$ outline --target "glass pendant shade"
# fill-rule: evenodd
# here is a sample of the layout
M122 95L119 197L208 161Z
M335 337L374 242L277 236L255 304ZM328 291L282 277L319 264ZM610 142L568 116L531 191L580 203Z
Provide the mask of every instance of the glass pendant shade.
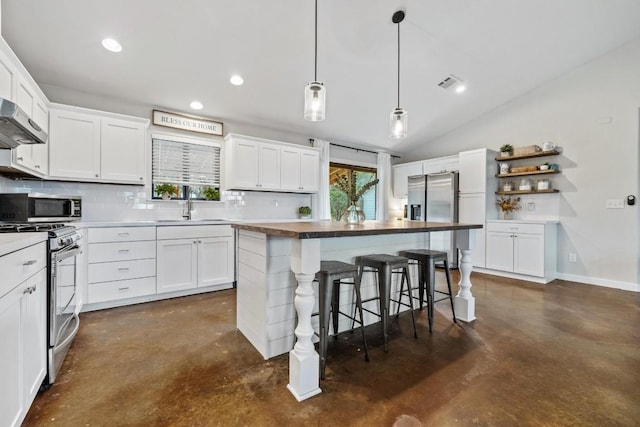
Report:
M306 85L305 90L305 95L304 118L310 121L322 121L325 119L326 109L326 89L322 83L314 81Z
M390 138L395 139L404 139L407 135L408 116L407 111L401 108L395 108L390 115L390 121L389 134Z

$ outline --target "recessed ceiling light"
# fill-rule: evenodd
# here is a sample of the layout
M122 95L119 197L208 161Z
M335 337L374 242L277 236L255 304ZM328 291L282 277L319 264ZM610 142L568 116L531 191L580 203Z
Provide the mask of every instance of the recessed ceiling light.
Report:
M200 110L203 108L203 104L201 102L197 101L192 101L190 104L191 109Z
M466 90L466 85L462 84L460 84L455 88L455 92L459 94L465 92Z
M244 82L243 78L239 75L233 75L230 79L230 83L237 86L242 85Z
M445 78L440 82L439 81L438 86L446 90L453 91L458 94L460 94L466 91L467 87L463 80L453 75L449 75L449 76Z
M104 48L112 52L118 52L122 51L122 47L119 42L113 39L110 38L106 38L102 40L102 44Z

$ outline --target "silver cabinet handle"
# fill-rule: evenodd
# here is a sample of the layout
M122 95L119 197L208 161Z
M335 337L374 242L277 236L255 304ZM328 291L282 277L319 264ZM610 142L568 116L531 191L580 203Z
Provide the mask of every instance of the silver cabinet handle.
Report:
M95 174L95 177L98 178L99 176L99 174Z
M25 159L21 156L16 158L18 159L16 160L20 161L23 161Z
M129 232L120 232L119 231L118 236L128 236L129 234Z
M36 288L37 287L33 286L24 289L23 294L33 294L31 293L35 292Z
M36 260L30 260L28 261L23 263L23 266L29 266L34 264L38 261Z
M118 250L118 253L128 253L131 251L128 249L122 249Z
M129 268L128 267L124 267L122 268L118 268L118 271L125 272L125 271L129 271Z
M36 170L37 169L40 169L40 165L35 165Z
M121 287L123 288L118 288L118 291L122 292L124 291L128 291L129 289L129 287Z

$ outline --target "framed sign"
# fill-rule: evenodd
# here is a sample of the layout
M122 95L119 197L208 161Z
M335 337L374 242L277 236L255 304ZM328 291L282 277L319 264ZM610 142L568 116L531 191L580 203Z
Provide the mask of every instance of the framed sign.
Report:
M196 132L214 135L218 135L222 136L222 131L223 123L198 117L173 113L157 110L153 110L153 124L156 125Z

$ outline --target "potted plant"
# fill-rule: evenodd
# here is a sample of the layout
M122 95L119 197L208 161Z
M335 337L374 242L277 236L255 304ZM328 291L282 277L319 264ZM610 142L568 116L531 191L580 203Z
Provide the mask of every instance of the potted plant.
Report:
M302 206L298 208L298 214L299 218L304 219L312 218L311 217L312 209L308 206Z
M499 197L496 203L501 210L503 215L503 219L505 220L509 219L510 213L514 211L520 210L520 205L519 203L521 199L518 197L512 198L508 196L504 197Z
M219 190L213 187L205 187L202 193L206 200L216 201L220 200L220 197Z
M155 186L155 192L162 197L163 200L169 200L174 195L178 195L178 187L172 184L164 183Z
M510 144L505 144L500 147L500 153L501 157L508 157L512 155L514 150L514 147Z

